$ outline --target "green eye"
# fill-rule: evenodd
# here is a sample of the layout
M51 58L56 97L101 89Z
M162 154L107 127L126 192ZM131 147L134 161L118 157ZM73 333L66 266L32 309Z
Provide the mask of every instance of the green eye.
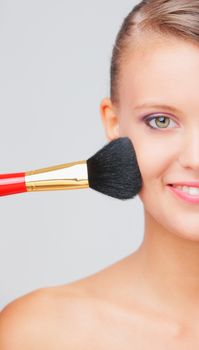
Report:
M172 121L171 118L168 117L163 115L158 115L160 116L146 118L145 121L148 126L153 129L167 129L171 121ZM153 119L155 123L155 126L154 126L150 124L149 124Z

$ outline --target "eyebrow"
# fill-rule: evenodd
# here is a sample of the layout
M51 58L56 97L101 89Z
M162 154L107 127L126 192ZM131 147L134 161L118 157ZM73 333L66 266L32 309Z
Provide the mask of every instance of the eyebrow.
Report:
M160 108L166 109L169 110L173 112L179 112L179 111L176 107L168 105L148 103L144 103L144 104L139 105L134 108L135 110L140 109L145 107Z

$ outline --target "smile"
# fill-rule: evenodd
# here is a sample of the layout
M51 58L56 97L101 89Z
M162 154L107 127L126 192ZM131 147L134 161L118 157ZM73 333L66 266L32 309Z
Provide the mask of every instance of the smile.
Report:
M179 190L189 194L192 195L199 195L199 188L193 187L181 186L177 186L173 185L173 187Z
M194 204L199 204L199 188L193 187L181 186L167 185L168 189L176 196L184 201Z

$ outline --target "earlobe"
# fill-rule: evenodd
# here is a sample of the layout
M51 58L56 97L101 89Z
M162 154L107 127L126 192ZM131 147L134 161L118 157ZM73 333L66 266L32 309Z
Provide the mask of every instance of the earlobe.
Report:
M115 108L114 108L110 98L104 98L101 103L100 106L100 110L101 118L105 131L107 137L109 141L111 141L119 137L119 120L117 116Z

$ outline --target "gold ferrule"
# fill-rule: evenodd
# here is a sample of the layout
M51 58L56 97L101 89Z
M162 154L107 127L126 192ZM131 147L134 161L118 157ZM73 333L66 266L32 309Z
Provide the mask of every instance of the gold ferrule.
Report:
M83 161L79 161L70 163L63 164L55 166L26 172L25 175L25 179L26 187L28 192L35 191L65 190L89 188L88 178L87 163L84 159Z

